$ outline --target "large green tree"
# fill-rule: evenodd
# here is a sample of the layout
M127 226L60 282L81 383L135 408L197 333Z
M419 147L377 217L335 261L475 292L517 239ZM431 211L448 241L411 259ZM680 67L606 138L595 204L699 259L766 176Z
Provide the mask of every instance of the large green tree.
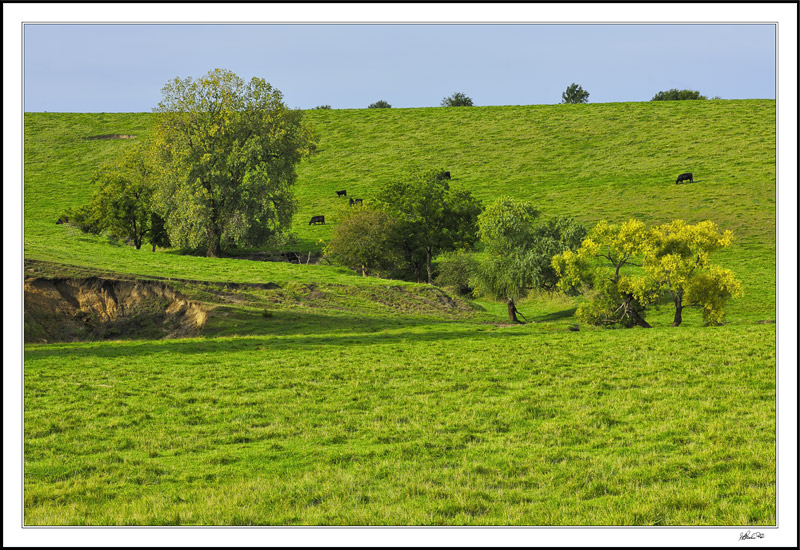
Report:
M653 246L644 261L643 267L650 276L659 282L672 301L675 307L673 326L679 326L682 322L682 311L688 307L700 307L703 311L703 319L706 324L713 325L722 323L725 302L732 297L742 295L742 286L731 271L712 264L709 259L712 252L728 246L732 243L733 235L731 231L720 232L712 221L704 221L694 225L687 224L682 220L675 220L670 223L658 226L653 233Z
M291 110L284 104L281 92L259 77L247 82L228 70L216 69L201 78L172 79L162 90L163 98L155 109L154 132L161 169L161 179L157 196L173 245L187 247L204 247L208 256L220 256L229 245L252 246L263 245L289 228L296 208L292 187L296 178L295 168L299 161L314 150L314 142L310 130L301 124L301 110Z
M482 210L480 202L467 190L457 186L451 186L449 181L440 177L442 170L428 170L411 174L404 178L387 183L377 192L376 201L378 208L390 214L398 222L400 241L397 246L407 261L414 266L423 261L428 284L432 284L433 280L431 261L434 256L444 251L471 247L477 239L477 219Z
M552 257L559 253L577 248L586 234L584 228L569 218L556 218L538 224L539 210L530 203L502 196L488 207L478 219L480 241L484 245L485 257L478 265L473 278L475 293L506 301L510 322L518 323L516 302L526 296L532 288L553 289L558 279L552 264Z

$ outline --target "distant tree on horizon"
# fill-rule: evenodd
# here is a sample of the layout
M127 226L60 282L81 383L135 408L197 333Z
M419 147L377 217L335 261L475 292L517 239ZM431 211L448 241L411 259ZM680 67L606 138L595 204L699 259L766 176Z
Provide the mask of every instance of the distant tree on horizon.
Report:
M658 92L650 101L678 100L704 100L708 98L700 94L699 91L670 89L671 90ZM718 97L714 99L719 99Z
M316 110L327 110L332 109L331 105L327 105L320 105L313 108Z
M589 92L585 91L581 86L575 83L571 83L562 94L562 104L573 104L586 103L588 102Z
M368 108L391 108L392 106L387 102L383 100L379 100L369 105Z
M465 93L457 92L451 96L444 98L441 103L441 106L448 107L473 106L473 100L464 94Z

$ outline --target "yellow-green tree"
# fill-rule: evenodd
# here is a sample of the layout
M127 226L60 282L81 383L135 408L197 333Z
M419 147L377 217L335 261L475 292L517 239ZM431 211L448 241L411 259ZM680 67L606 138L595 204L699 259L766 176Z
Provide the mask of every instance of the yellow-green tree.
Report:
M553 257L552 264L559 278L558 287L565 291L585 289L590 299L578 307L576 314L583 321L596 325L606 325L621 324L627 326L651 327L645 319L645 307L657 300L659 291L658 282L641 269L645 258L653 248L653 231L637 220L630 220L621 224L610 224L605 221L598 223L575 251L568 250Z
M283 102L281 92L261 78L253 78L247 82L230 71L216 68L201 78L172 79L162 90L163 98L155 109L154 133L162 176L157 195L160 210L166 215L166 225L174 246L205 247L207 256L219 256L228 245L258 246L281 234L289 227L296 208L292 187L296 179L295 168L299 161L314 150L313 136L301 123L302 111L289 109Z
M709 325L721 324L723 317L723 306L732 297L742 295L742 286L730 270L711 264L710 259L711 253L732 244L733 234L729 230L721 233L712 221L704 221L694 225L687 224L682 220L675 220L670 223L659 226L653 232L653 244L643 266L646 272L661 285L673 301L676 310L672 326L679 326L682 322L682 311L688 307L702 307L704 322Z

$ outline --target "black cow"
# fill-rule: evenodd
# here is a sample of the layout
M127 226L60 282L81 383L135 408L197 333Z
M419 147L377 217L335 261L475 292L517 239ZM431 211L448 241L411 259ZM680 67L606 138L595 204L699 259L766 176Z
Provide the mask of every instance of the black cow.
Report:
M340 191L336 191L336 193L338 197L347 196L346 190L342 190Z
M68 223L68 221L69 221L67 217L61 217L57 220L56 224L61 224Z
M350 198L349 201L349 206L353 207L352 206L356 203L355 202L353 198Z
M693 183L693 177L692 173L684 173L679 175L676 181L676 185L682 182L687 180Z
M309 223L310 226L312 224L317 225L318 223L325 224L325 219L323 215L317 215L312 217Z
M436 175L437 180L445 180L443 179L449 180L451 179L451 175L449 171L443 171Z
M356 204L363 205L363 200L359 198L358 198L354 200L355 205Z

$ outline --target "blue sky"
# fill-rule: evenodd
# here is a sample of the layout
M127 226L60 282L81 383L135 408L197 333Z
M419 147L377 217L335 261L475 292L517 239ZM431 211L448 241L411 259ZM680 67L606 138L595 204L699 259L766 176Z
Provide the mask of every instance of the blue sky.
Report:
M443 98L458 91L467 94L478 105L558 104L565 88L574 81L590 93L589 103L650 100L656 92L673 88L698 90L708 97L719 96L725 99L775 98L775 26L771 24L709 25L691 24L589 24L585 25L469 24L372 24L200 25L144 24L96 25L30 24L24 26L24 111L79 112L148 112L159 103L162 87L172 78L199 77L214 68L226 68L245 78L260 76L282 91L289 107L310 108L327 103L335 108L362 108L379 99L387 100L393 107L438 106Z

